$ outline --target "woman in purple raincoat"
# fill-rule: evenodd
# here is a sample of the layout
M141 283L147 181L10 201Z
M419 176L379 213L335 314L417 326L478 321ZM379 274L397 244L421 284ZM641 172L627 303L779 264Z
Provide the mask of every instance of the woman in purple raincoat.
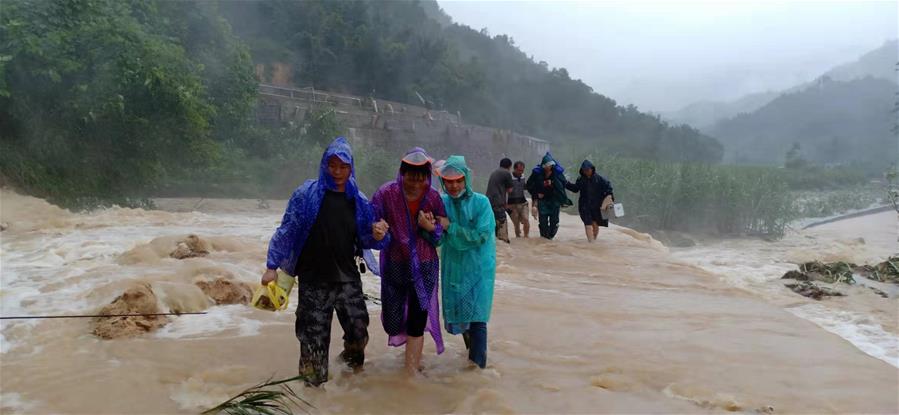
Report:
M447 216L439 192L431 187L432 160L423 149L416 147L403 157L397 179L385 184L373 195L372 202L376 220L385 219L389 227L390 243L380 254L382 317L383 326L389 336L388 345L393 346L406 345L405 356L405 368L410 373L420 370L424 331L428 331L435 341L437 353L442 353L444 349L440 330L438 296L439 265L436 247L444 230L434 218Z

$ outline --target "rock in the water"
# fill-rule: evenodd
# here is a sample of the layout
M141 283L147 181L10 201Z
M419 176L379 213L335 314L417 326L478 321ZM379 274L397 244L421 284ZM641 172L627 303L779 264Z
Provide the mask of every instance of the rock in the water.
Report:
M128 317L110 317L94 318L92 322L93 328L92 333L104 339L111 339L135 336L154 331L168 323L168 318L164 316L130 316ZM153 314L161 312L158 306L157 297L149 284L143 283L127 289L122 295L118 297L110 304L102 308L98 314L105 315L138 314Z
M889 295L885 292L879 289L872 287L867 287L871 290L876 294L883 298L889 298Z
M178 259L207 256L209 252L209 244L205 241L200 239L198 236L192 234L183 240L177 242L176 249L170 253L170 257Z
M4 222L0 222L0 231L4 231L8 229L9 227L8 223Z
M252 297L252 290L249 285L243 282L223 277L219 277L213 280L204 280L196 281L195 284L205 293L214 300L217 305L226 304L249 304Z
M684 234L676 232L671 232L669 236L672 246L677 247L692 247L696 245L695 241Z
M818 286L808 281L803 281L796 283L789 283L784 285L796 293L816 300L820 300L824 297L833 296L843 296L844 294L829 288Z
M798 271L792 270L784 274L781 279L792 279L798 281L808 281L811 279L808 275Z
M660 231L652 231L652 237L659 241L664 245L670 247L682 248L687 247L692 247L696 245L696 242L685 234L680 232L658 230Z

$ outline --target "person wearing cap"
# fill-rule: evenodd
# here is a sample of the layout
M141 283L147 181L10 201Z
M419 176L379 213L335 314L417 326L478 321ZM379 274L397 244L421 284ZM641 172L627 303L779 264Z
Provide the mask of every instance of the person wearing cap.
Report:
M383 219L389 224L390 244L380 252L382 323L388 337L388 346L405 346L405 369L410 375L420 371L425 331L429 332L435 343L438 355L444 351L439 318L438 288L440 267L436 248L443 234L443 226L435 220L437 216L446 216L443 202L438 192L432 188L432 160L423 149L416 147L406 153L401 162L397 178L381 186L371 199L376 218Z
M371 205L356 183L351 147L343 137L337 137L322 154L318 180L308 180L295 190L290 199L280 225L274 233L269 244L265 271L261 280L263 287L277 278L277 269L298 278L298 301L296 315L295 332L300 344L299 374L308 386L318 386L328 380L328 360L332 317L335 311L343 331L344 349L340 357L352 369L361 371L364 361L364 350L368 340L369 317L363 294L360 273L356 258L361 256L373 271L377 273L377 265L369 249L385 249L390 240L388 224L382 220L376 222Z
M500 167L489 176L486 193L494 213L496 224L496 238L510 244L507 227L506 212L508 208L508 196L513 187L513 178L511 173L512 161L508 158L503 158L500 162Z
M600 226L608 227L608 220L603 218L602 213L614 200L611 183L605 178L596 173L595 166L588 160L584 160L579 171L580 175L575 183L565 182L565 188L575 193L580 193L578 201L578 210L585 227L585 231L588 242L592 242L596 240Z
M442 196L447 216L437 218L444 230L441 246L441 268L443 311L445 329L453 335L462 334L468 351L468 359L482 369L486 366L487 348L487 324L490 318L493 298L496 262L495 221L491 206L487 196L472 191L470 172L463 156L454 155L449 157L439 171L444 192Z
M527 188L532 198L532 213L538 220L541 237L552 240L558 231L560 210L564 206L569 206L573 203L568 199L565 187L566 180L564 176L564 168L547 152L539 164L533 168L527 182Z

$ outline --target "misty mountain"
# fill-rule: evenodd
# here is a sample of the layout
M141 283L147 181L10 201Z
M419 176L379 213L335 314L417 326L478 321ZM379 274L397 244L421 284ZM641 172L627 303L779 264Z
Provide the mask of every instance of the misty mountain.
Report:
M856 61L838 66L823 74L834 80L841 81L846 81L863 78L869 76L876 78L888 80L898 84L897 78L896 65L899 60L899 40L895 39L886 42L880 47L863 55Z
M727 102L719 101L701 101L690 104L677 111L662 114L663 118L690 125L702 131L714 125L719 120L730 118L738 114L752 112L770 102L778 96L781 92L767 91L744 96L736 100Z
M633 106L622 106L612 99L595 91L579 79L572 79L567 70L535 59L521 50L510 35L495 35L452 22L434 0L388 1L219 2L218 6L238 37L247 44L254 63L268 67L287 68L278 79L287 84L416 104L424 98L433 109L459 113L465 122L514 131L548 140L554 144L577 142L606 153L661 160L718 162L724 152L719 142L688 126L674 126Z
M798 85L783 91L769 91L751 94L747 95L736 100L726 102L714 101L702 101L690 104L677 111L662 114L663 118L679 123L686 123L707 133L715 123L744 113L750 113L762 107L781 95L796 92L813 85L816 81ZM848 81L868 77L872 77L897 83L896 64L899 59L899 40L895 39L885 42L882 46L863 55L856 61L840 65L828 71L822 75L836 81Z
M783 163L785 154L795 142L801 146L801 156L810 161L821 164L838 164L857 163L875 170L896 161L899 154L896 137L892 130L897 122L894 110L898 88L896 83L872 76L848 81L837 81L825 76L812 85L798 91L785 93L752 113L742 114L718 123L708 131L725 145L726 153L725 160L729 162L779 165Z

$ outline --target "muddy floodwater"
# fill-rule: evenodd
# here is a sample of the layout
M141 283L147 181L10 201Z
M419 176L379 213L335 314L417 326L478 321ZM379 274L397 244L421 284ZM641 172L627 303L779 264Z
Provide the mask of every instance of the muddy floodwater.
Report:
M670 250L647 235L623 227L602 228L597 243L586 243L578 217L563 215L557 241L513 239L511 245L499 244L494 311L489 326L487 369L471 370L461 337L447 335L447 351L439 357L426 337L423 375L412 379L402 376L403 349L388 348L375 303L368 305L372 318L365 372L354 374L338 365L341 329L335 320L332 332L332 378L323 389L300 389L318 413L601 413L699 413L733 411L772 413L899 413L899 354L896 295L886 299L863 287L852 287L848 296L818 302L792 293L776 280L796 263L808 260L881 261L897 251L895 211L791 233L781 241L739 240L704 241L692 248ZM105 340L93 335L90 319L3 320L0 325L0 407L3 413L197 413L262 380L295 375L300 348L293 331L296 290L287 312L266 312L243 305L216 305L193 283L199 279L221 276L255 285L263 269L267 242L283 211L283 202L261 209L255 201L179 199L157 200L159 210L108 209L84 214L71 213L36 199L3 191L0 213L8 228L0 234L0 310L3 316L95 313L135 284L150 284L162 311L207 311L205 315L172 317L159 329L137 337ZM193 233L210 248L207 256L179 259L169 257L176 242ZM364 291L377 297L379 280L370 274L363 275Z

